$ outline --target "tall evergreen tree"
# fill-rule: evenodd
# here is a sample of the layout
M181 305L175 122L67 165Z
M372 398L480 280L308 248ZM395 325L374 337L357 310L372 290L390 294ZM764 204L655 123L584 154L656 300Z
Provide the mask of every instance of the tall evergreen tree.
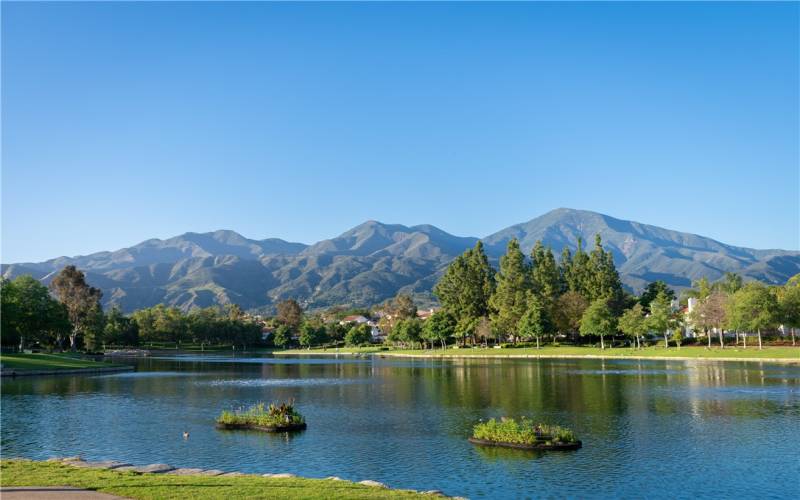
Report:
M455 330L461 334L463 344L467 335L474 335L474 330L480 319L488 316L490 307L489 302L494 290L494 270L489 263L482 242L478 241L474 248L468 250L458 257L449 265L444 274L434 288L434 292L445 310L455 319L457 325Z
M527 309L527 301L528 293L531 289L530 270L525 258L516 239L511 239L508 244L506 253L500 260L500 268L496 278L497 282L495 293L491 296L490 304L493 310L491 315L494 326L502 333L516 337L518 322Z

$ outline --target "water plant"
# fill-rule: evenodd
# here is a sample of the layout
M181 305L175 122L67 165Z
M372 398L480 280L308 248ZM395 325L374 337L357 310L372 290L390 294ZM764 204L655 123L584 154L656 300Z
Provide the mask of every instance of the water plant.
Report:
M564 427L542 423L537 423L523 416L519 419L503 417L498 420L493 418L485 422L480 422L473 427L473 438L481 440L504 443L510 443L523 445L550 444L565 444L578 442L573 431Z
M264 403L260 402L246 409L244 408L235 409L231 411L224 410L216 420L217 424L225 426L245 426L268 427L284 427L303 424L305 423L304 417L294 408L293 402L277 404L271 402L268 406Z

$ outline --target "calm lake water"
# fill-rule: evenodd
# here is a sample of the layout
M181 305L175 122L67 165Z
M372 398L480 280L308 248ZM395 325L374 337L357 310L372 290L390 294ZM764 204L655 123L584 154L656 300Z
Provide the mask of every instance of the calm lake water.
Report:
M373 479L397 488L432 489L473 498L577 497L582 498L800 498L800 367L774 364L669 361L597 360L407 360L395 359L230 357L209 355L162 357L134 361L138 371L118 374L2 380L2 454L40 459L79 454L88 460L115 459L140 464L163 462L176 466L214 468L256 473L285 472L311 477L334 475L353 480ZM483 449L466 442L476 420L504 416L528 415L574 428L585 445L580 451L538 454L519 450ZM281 401L293 398L309 424L307 431L292 436L215 430L212 422L220 410L265 401ZM184 430L191 432L188 441L181 438Z

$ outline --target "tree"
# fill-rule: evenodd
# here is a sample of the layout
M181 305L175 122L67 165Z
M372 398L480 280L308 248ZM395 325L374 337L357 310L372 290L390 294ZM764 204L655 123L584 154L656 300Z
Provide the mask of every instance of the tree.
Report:
M526 339L535 338L538 350L540 347L540 337L552 329L552 324L549 310L541 299L532 293L529 294L527 308L519 323L519 333L521 337Z
M759 349L762 349L762 340L761 331L777 325L779 310L776 296L764 284L757 282L749 282L734 293L729 304L729 322L738 330L757 331Z
M406 319L402 319L397 323L389 334L388 339L389 341L397 343L398 342L404 345L409 344L413 348L414 344L421 340L421 336L422 328L420 320L413 318Z
M288 299L278 303L276 319L281 323L289 327L293 332L297 332L303 320L303 310L296 300L292 299Z
M724 349L724 329L727 319L728 302L729 298L724 292L717 290L711 292L705 299L700 300L692 314L691 319L692 323L707 330L716 329L719 335L720 347ZM709 332L709 348L711 340Z
M646 334L648 330L644 313L644 309L641 303L637 303L632 308L626 309L618 321L618 325L621 332L633 339L634 346L640 349L641 345L640 338Z
M731 272L726 272L723 278L715 284L715 287L730 296L731 296L743 287L743 282L742 277L735 273Z
M387 333L387 338L392 337L392 331L398 323L404 320L416 318L417 309L411 296L407 294L399 294L385 303L382 308L383 314L379 323L382 330Z
M709 280L705 277L693 282L693 288L686 293L691 297L696 298L701 301L705 299L710 296L713 291L713 287Z
M432 348L437 341L444 350L447 339L455 334L456 321L450 313L442 310L435 313L428 318L423 324L421 336L430 343Z
M63 305L52 298L49 293L48 289L37 280L27 274L10 281L3 279L0 283L0 300L2 300L2 333L4 344L18 343L21 350L29 343L38 343L52 347L59 344L62 336L67 334L71 328L66 311Z
M564 290L565 285L562 281L562 277L551 248L549 247L545 248L540 240L536 242L531 254L531 265L530 263L532 288L534 292L539 298L541 304L551 312L557 299Z
M791 331L792 345L796 346L796 336L795 331L797 327L800 327L800 284L797 279L796 281L789 280L789 282L778 290L778 302L780 319L784 325L789 327Z
M365 323L352 326L345 336L345 343L349 346L359 346L371 343L372 339L371 327Z
M672 311L671 301L666 293L662 291L656 297L650 304L650 313L647 319L647 325L650 330L663 333L665 342L665 348L669 348L668 333Z
M475 326L480 319L488 316L490 309L489 301L494 291L494 270L490 265L484 251L482 242L478 241L475 246L454 259L434 288L434 293L442 305L444 310L452 316L458 325L456 329L461 335L462 345L466 343L466 335L475 334Z
M105 341L111 344L125 346L131 346L138 345L138 326L132 319L122 314L118 307L113 307L106 317L104 332Z
M325 328L323 325L315 325L307 322L302 325L300 329L299 342L301 346L309 347L321 344L325 342L327 336Z
M273 341L274 345L282 348L286 348L290 346L292 342L292 332L290 327L286 324L282 324L277 327L274 333Z
M500 268L496 277L497 283L495 292L490 299L490 304L493 309L491 317L493 325L501 332L505 334L516 335L519 321L527 308L527 296L531 287L529 267L516 239L511 239L508 244L506 253L500 260Z
M569 290L558 298L557 303L555 308L554 319L557 329L563 334L579 332L582 317L589 304L587 300L577 291Z
M582 317L580 327L580 334L584 336L589 335L600 335L601 341L601 349L605 349L604 342L604 335L612 335L616 332L617 323L610 306L607 298L599 298L592 302L585 311Z
M676 296L674 290L670 289L664 281L658 280L648 284L639 298L639 302L648 312L650 303L662 292L671 302Z
M60 301L66 308L68 317L73 329L69 336L71 349L75 350L78 335L87 332L93 332L97 325L98 314L102 314L102 308L100 304L102 293L100 289L89 286L82 271L78 270L75 266L70 265L63 268L55 277L50 284L50 288Z

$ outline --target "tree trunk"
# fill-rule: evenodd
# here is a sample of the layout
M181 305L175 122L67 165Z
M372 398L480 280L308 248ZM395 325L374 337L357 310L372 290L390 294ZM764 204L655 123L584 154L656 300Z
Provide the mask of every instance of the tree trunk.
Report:
M600 337L601 335L601 350L603 350L605 349L604 344L604 336L601 332Z
M762 338L760 329L761 328L757 329L758 339L758 347L760 351L762 348Z
M742 339L743 347L745 350L747 346L746 339L746 334L742 334ZM738 331L737 334L738 336Z
M720 345L721 349L724 349L724 329L720 328L719 335Z
M74 352L75 350L76 352L76 345L77 333L78 332L74 331L70 334L69 338L70 342L70 350Z
M791 328L792 340L792 346L794 346L796 345L795 334L795 327L793 327Z
M539 349L540 347L539 342L539 338L540 337L536 336L536 345L537 347L535 348Z
M665 349L668 349L668 343L667 330L665 330L664 333L665 345Z
M707 330L706 332L708 343L708 347L710 350L711 346L711 332Z

